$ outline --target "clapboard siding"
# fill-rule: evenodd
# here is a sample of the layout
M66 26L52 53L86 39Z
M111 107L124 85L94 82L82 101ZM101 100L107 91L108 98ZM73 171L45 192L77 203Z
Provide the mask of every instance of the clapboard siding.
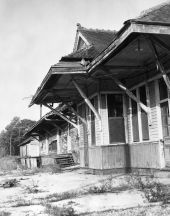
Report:
M108 113L106 103L106 96L107 95L103 94L101 96L101 111L100 115L101 113L102 125L102 129L103 135L102 133L103 139L103 145L108 145L109 141L109 135L108 120Z

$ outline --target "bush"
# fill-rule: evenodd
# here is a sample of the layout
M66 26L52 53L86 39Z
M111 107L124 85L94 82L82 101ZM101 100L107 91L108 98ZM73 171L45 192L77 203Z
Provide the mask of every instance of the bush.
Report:
M138 174L140 173L138 173L134 175L130 175L127 179L128 183L132 188L136 188L143 192L146 199L150 202L157 202L162 201L165 203L167 202L168 194L167 194L165 186L156 180L153 176L149 176L143 177Z
M47 215L56 216L76 216L75 211L72 207L68 207L62 206L64 207L53 206L49 204L46 204L46 208L45 213L49 214Z
M16 170L18 166L17 163L16 159L18 158L13 156L7 156L9 157L4 157L0 158L0 171L4 171L8 172L14 170Z
M88 189L88 193L104 193L111 192L115 191L115 189L112 184L112 178L107 178L109 179L105 180L98 185L92 186Z

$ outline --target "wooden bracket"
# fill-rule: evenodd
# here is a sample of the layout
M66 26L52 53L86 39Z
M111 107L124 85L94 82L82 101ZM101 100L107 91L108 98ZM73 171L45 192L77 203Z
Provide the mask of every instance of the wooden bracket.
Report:
M163 78L169 91L170 91L170 82L169 78L166 73L163 66L160 61L159 58L157 50L155 45L152 39L150 38L152 37L147 37L146 40L148 41L148 45L149 45L154 55L156 62L157 69L161 72Z
M31 135L31 137L32 137L38 141L40 140L35 136Z
M76 88L84 100L85 102L93 112L98 120L101 121L101 117L95 108L85 94L78 84L77 84L75 80L72 80L73 83Z
M111 80L112 78L114 82L124 91L125 91L126 94L132 99L139 104L140 107L147 113L149 113L149 108L140 101L127 87L121 82L116 78L111 75L110 78L111 76Z
M59 130L62 130L62 128L58 126L55 122L49 119L45 118L45 119L48 123L52 125Z
M49 108L53 113L58 115L59 116L67 122L74 126L74 127L78 129L78 125L73 122L65 116L55 109L49 105L47 104L42 104L45 106Z

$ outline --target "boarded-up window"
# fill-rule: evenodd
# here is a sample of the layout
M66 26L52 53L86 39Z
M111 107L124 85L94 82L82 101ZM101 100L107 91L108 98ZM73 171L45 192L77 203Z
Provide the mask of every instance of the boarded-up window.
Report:
M110 143L123 142L125 142L125 135L124 126L123 109L123 102L122 95L120 94L111 94L107 95L107 101L108 113L109 131Z
M138 142L139 140L139 134L138 119L138 114L137 103L133 100L131 100L132 108L132 120L133 136L133 140L134 142ZM135 90L133 91L132 92L136 97L136 90Z
M141 110L141 118L142 132L142 136L143 140L149 140L149 134L148 121L148 117L146 112L142 109ZM146 90L145 86L143 86L139 88L140 101L147 106Z

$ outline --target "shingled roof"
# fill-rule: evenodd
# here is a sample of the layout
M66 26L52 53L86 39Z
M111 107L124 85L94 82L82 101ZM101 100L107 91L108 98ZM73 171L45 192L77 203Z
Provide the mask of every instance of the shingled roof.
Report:
M84 27L83 27L79 24L77 24L77 34L79 31L88 42L90 44L84 48L77 50L74 51L70 54L65 56L61 59L62 61L70 59L74 59L76 60L84 58L85 59L92 59L94 58L104 50L112 41L113 40L116 33L116 31L106 30L92 29L88 29Z
M166 1L168 2L165 2L149 9L141 13L141 15L134 20L140 21L149 22L159 22L170 23L170 1Z

